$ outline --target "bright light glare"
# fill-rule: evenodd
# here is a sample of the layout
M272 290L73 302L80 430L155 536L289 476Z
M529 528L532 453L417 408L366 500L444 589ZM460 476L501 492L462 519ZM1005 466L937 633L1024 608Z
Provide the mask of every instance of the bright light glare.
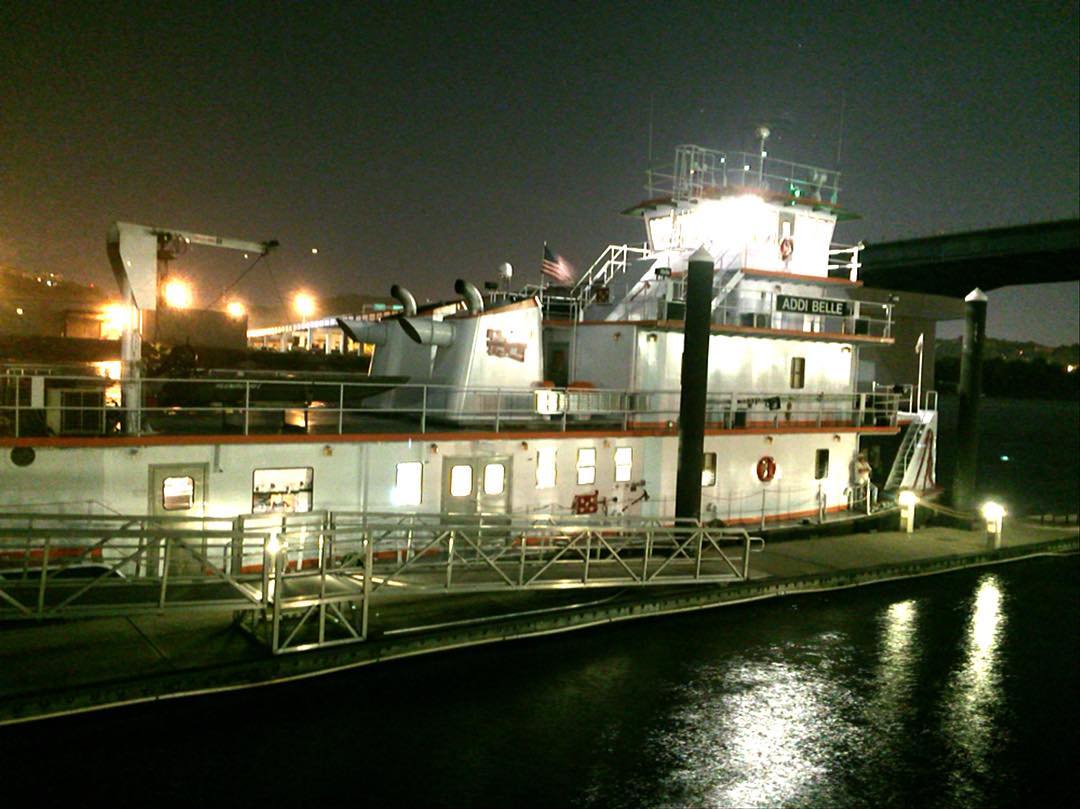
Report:
M1006 512L1003 506L993 501L987 501L981 508L981 512L984 518L988 521L992 521L996 522L1001 520L1005 516Z
M914 506L918 501L918 497L915 492L909 490L905 490L900 492L898 499L899 504L904 507Z
M234 300L229 302L226 307L226 311L230 318L240 320L246 313L246 308L242 302Z
M122 304L109 304L101 312L102 317L101 334L102 339L116 339L120 337L125 328L131 321L131 311L129 307Z
M164 291L164 299L167 306L176 309L186 309L191 307L193 302L192 290L188 283L179 279L171 279L165 284Z
M306 319L315 313L315 298L307 292L298 292L293 299L293 307L297 314Z

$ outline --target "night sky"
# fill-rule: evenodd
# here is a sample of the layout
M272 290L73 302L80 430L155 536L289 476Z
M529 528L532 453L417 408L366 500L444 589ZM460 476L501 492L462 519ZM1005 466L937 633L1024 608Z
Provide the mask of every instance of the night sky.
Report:
M437 4L6 3L0 13L0 265L50 272L114 288L104 247L107 225L116 218L283 244L279 253L251 273L239 289L250 301L268 303L302 286L322 295L348 291L383 295L399 280L423 299L451 297L454 278L488 281L502 260L514 264L517 282L536 281L544 239L583 271L608 243L642 240L641 225L618 212L643 198L651 116L654 160L669 162L678 142L732 149L752 148L755 124L771 125L770 156L833 167L843 170L841 203L864 216L838 229L838 241L877 241L1078 216L1078 4L1074 2L1007 3L544 3ZM989 335L1057 344L1077 340L1078 285L1074 283L992 293ZM240 255L202 249L181 258L176 268L198 283L197 300L207 303L249 264Z

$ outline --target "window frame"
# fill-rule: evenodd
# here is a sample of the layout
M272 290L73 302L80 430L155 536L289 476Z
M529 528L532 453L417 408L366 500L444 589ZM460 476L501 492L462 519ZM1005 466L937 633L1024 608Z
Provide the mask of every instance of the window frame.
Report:
M595 485L596 479L596 462L597 452L595 447L579 447L577 451L576 462L576 477L577 485ZM587 453L591 453L591 463L585 463L583 457Z
M414 506L421 505L423 500L423 494L424 464L420 461L406 461L395 464L395 483L394 487L395 497L395 505L406 506ZM416 477L415 498L411 497L407 499L402 497L402 467L417 467L419 473Z
M614 479L616 483L630 482L632 478L633 460L633 448L629 446L615 447L613 459L614 463ZM620 453L628 453L629 460L620 464Z
M806 358L801 356L791 356L789 379L789 385L790 389L797 390L805 389L806 375Z

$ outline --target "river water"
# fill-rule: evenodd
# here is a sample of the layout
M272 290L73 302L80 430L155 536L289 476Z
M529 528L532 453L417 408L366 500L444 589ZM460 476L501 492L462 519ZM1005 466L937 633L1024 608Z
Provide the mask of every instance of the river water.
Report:
M800 596L407 660L276 687L149 705L0 729L0 793L14 805L49 804L61 795L112 805L205 804L235 799L244 805L447 806L715 807L770 806L866 807L1056 805L1070 803L1080 742L1080 556L1031 560L836 593ZM1040 481L1001 473L994 484L1018 501ZM1041 478L1060 507L1076 502L1075 456L1072 486L1055 489L1057 478ZM1025 447L1011 448L1010 470L1041 468ZM1058 413L1056 443L1075 439L1076 421L1063 424Z

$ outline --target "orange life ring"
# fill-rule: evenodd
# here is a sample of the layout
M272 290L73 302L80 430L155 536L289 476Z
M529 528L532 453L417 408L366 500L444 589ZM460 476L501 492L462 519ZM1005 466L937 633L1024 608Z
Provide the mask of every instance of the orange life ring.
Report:
M773 457L769 456L763 456L758 462L756 468L756 473L760 482L769 482L774 478L776 471L776 463Z
M788 260L793 253L794 247L793 241L790 237L786 237L780 242L779 249L782 260Z

